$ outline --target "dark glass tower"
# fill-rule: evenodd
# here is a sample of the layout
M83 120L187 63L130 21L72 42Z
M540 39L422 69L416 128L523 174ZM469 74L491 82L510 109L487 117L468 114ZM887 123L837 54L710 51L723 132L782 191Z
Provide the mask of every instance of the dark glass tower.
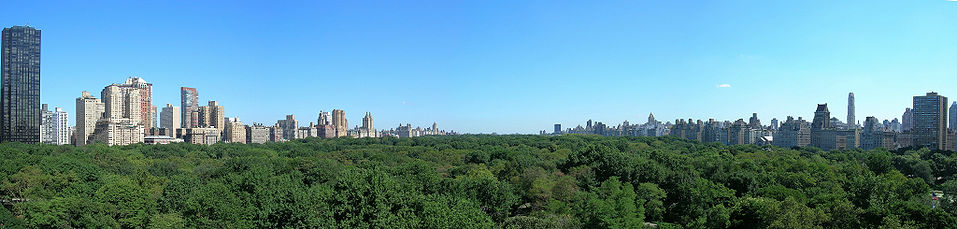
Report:
M15 26L2 29L2 60L0 60L0 98L0 141L7 142L37 143L40 139L39 127L41 122L40 105L40 54L41 30L26 26Z
M947 97L942 96L935 92L930 92L923 96L913 96L913 110L914 124L913 128L914 140L914 146L919 147L926 147L935 150L942 150L946 149L947 131Z

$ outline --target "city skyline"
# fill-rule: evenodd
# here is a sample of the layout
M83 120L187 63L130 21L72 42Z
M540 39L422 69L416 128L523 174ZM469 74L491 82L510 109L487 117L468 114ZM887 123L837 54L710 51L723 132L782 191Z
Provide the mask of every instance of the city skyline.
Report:
M944 1L908 2L867 1L829 2L829 7L797 3L737 2L696 7L690 3L653 3L617 2L582 6L568 3L513 2L404 4L337 3L333 2L264 5L241 3L206 13L218 3L198 2L193 4L104 2L93 4L35 2L11 2L9 7L23 9L0 15L4 27L28 24L44 31L41 102L73 112L76 95L82 91L96 92L104 86L137 75L154 84L152 105L179 104L179 87L194 87L200 91L199 105L213 99L228 108L226 116L268 124L289 114L312 118L321 110L341 109L349 111L347 119L360 120L364 111L375 114L380 127L393 127L407 123L423 125L436 122L462 133L535 133L556 123L577 123L589 119L617 122L641 120L652 111L662 120L696 117L735 120L757 112L763 120L784 120L788 116L811 118L814 104L827 103L833 108L846 107L847 92L854 91L857 121L873 115L880 120L898 118L911 103L909 98L932 90L944 95L957 95L954 89L944 86L957 84L957 67L947 62L957 58L957 47L943 45L957 36L948 26L957 21L956 4ZM329 93L313 96L311 87L330 89ZM845 110L835 110L832 117L846 117ZM58 9L35 6L59 3ZM858 17L847 20L840 16L852 13ZM102 15L90 18L77 15L81 13ZM324 17L304 15L307 10ZM359 87L363 93L348 93Z

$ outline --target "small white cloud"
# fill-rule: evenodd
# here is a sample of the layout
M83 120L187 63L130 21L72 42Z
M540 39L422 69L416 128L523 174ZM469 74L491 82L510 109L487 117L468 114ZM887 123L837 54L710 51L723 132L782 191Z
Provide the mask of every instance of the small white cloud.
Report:
M729 84L720 84L716 86L719 88L731 88L731 85Z

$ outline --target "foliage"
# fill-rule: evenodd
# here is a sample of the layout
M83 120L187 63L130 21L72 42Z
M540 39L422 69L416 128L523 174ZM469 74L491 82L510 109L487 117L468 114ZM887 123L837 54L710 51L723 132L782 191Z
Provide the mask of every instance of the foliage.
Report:
M606 137L582 135L549 136L501 136L469 135L409 138L305 139L282 143L193 145L188 144L109 146L96 144L81 147L0 143L0 200L12 201L0 208L0 221L4 228L463 228L641 228L652 224L662 228L957 228L957 204L951 201L957 193L957 155L950 151L912 150L851 150L824 152L813 148L787 148L705 144L669 137ZM940 190L944 195L938 202L931 199L932 190Z

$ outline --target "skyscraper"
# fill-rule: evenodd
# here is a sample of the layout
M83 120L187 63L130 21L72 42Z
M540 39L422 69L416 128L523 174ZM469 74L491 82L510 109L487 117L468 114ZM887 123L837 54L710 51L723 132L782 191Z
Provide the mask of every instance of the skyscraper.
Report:
M95 129L97 120L103 117L105 110L105 105L97 98L93 96L87 91L82 91L81 96L76 99L76 139L74 143L75 145L80 146L88 144Z
M11 142L37 143L41 140L39 127L41 123L40 104L40 92L41 30L26 26L14 26L2 29L2 55L0 65L0 102L0 142Z
M176 129L181 127L181 117L179 113L179 107L172 106L171 104L167 104L162 109L160 113L160 127L166 129L168 133L176 133ZM172 134L170 135L176 135Z
M854 94L852 91L848 96L848 110L846 123L849 129L850 128L857 128L857 124L855 118L855 99Z
M913 129L914 125L914 117L913 110L910 108L906 108L905 111L902 116L901 121L901 131L909 131Z
M193 113L198 111L199 107L198 102L198 93L197 89L193 88L185 87L181 87L181 120L183 128L190 128L199 126L199 121L194 115L199 115Z
M553 134L561 134L562 130L562 128L561 124L557 123L555 124L554 125L554 129Z
M949 109L949 128L952 130L957 130L957 102L953 102Z
M947 97L939 95L935 92L929 92L924 96L913 96L913 125L914 146L919 147L927 147L931 149L937 149L941 150L946 149L947 137Z

